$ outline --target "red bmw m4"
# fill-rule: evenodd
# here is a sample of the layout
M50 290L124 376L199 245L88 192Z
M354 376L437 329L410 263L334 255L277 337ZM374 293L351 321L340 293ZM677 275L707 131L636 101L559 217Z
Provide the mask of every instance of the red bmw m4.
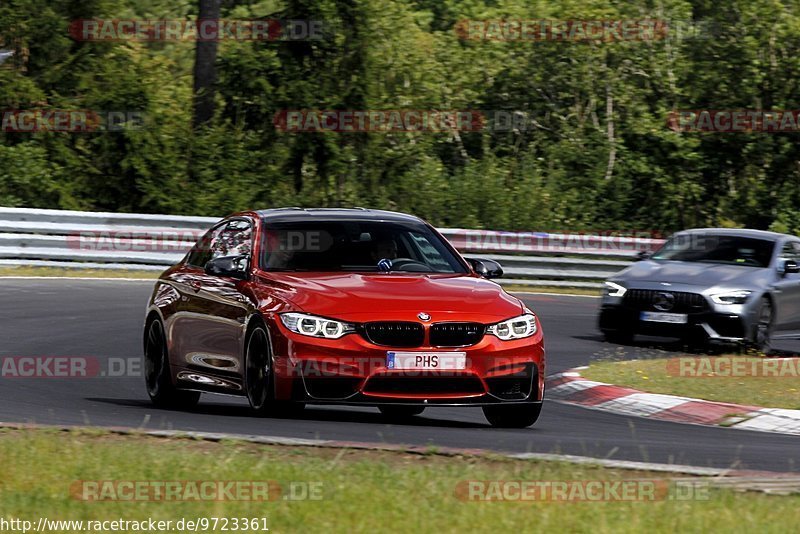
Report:
M410 215L366 209L310 209L288 208L238 213L224 219L207 232L181 262L165 271L157 282L147 308L143 339L146 388L155 405L187 409L197 403L202 392L245 396L257 412L279 416L293 413L308 404L339 404L377 406L388 418L401 419L417 415L430 406L480 406L492 426L528 427L539 417L544 391L545 357L542 327L534 312L489 279L503 274L496 261L464 258L428 223Z

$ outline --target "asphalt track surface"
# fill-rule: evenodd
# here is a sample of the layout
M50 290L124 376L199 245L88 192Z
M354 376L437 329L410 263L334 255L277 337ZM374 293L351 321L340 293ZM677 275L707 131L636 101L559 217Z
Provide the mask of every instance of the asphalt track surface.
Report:
M532 428L519 430L494 429L487 424L479 408L433 408L406 424L388 424L375 408L308 407L302 415L292 419L256 418L244 400L205 394L193 412L159 410L150 405L141 376L99 377L85 379L0 377L0 421L65 425L124 426L137 428L224 432L288 437L489 449L502 452L545 452L614 459L725 468L800 472L800 437L671 423L616 415L546 401L540 421ZM140 357L143 313L153 282L2 279L0 283L0 356L89 356L104 361L110 358L135 360ZM620 347L603 342L596 329L597 298L525 294L524 300L540 315L546 333L548 375L606 357L663 356L675 347L668 344Z

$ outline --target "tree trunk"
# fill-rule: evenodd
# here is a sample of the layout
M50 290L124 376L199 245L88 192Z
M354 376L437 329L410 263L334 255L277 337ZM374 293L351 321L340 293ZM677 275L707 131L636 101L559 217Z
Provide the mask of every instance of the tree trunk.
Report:
M610 82L606 82L606 115L607 137L609 145L609 152L605 180L608 181L612 178L615 164L617 148L616 150L615 127L613 114L614 112L614 102Z
M215 96L215 87L217 79L216 62L218 47L218 40L203 41L198 39L196 46L196 59L194 71L194 127L196 128L209 123L213 119L215 108L214 102ZM199 0L199 7L198 24L205 20L220 21L221 0Z

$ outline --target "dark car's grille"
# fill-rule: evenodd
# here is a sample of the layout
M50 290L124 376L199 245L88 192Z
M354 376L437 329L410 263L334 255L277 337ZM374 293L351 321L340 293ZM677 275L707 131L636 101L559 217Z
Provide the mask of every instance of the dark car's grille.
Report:
M430 331L430 345L437 347L461 347L473 345L477 343L483 338L485 331L485 325L479 323L461 322L455 322L451 323L438 323L431 326Z
M701 294L664 290L629 289L625 294L624 298L624 302L626 306L639 310L650 310L671 312L678 313L699 313L707 310L708 305L706 299ZM671 305L663 305L667 302L671 302ZM668 295L672 296L671 300Z
M364 324L361 330L362 334L366 339L374 344L395 347L417 347L422 345L424 341L424 329L422 324L410 322L373 322Z

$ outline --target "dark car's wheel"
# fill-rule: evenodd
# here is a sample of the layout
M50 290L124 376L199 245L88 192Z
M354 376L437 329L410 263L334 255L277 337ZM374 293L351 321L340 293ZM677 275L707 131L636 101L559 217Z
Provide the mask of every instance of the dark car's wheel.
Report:
M757 316L757 321L754 326L753 341L753 347L757 350L764 353L768 353L771 347L771 337L774 321L774 310L770 299L765 296L762 300Z
M187 409L196 405L201 395L200 392L180 390L173 384L171 379L168 352L162 322L158 319L153 319L148 325L146 332L144 352L144 372L147 391L153 403L157 406L167 408Z
M700 327L693 329L683 337L683 342L685 343L686 347L689 352L705 352L709 350L710 346L710 341L708 336Z
M483 407L483 411L486 418L491 425L495 427L508 428L524 428L533 425L538 419L540 415L542 407L542 403L534 404L496 405Z
M425 407L415 406L393 405L386 405L382 406L379 406L379 409L384 416L388 419L397 420L407 419L420 414L425 410Z
M604 330L603 333L605 341L610 343L617 344L628 344L632 343L634 337L634 333L629 331L619 330Z
M276 401L274 397L274 384L273 361L267 332L263 326L256 326L250 332L247 338L245 354L245 389L248 400L252 408L260 415L269 415L274 416L291 415L303 410L305 404L298 402Z

